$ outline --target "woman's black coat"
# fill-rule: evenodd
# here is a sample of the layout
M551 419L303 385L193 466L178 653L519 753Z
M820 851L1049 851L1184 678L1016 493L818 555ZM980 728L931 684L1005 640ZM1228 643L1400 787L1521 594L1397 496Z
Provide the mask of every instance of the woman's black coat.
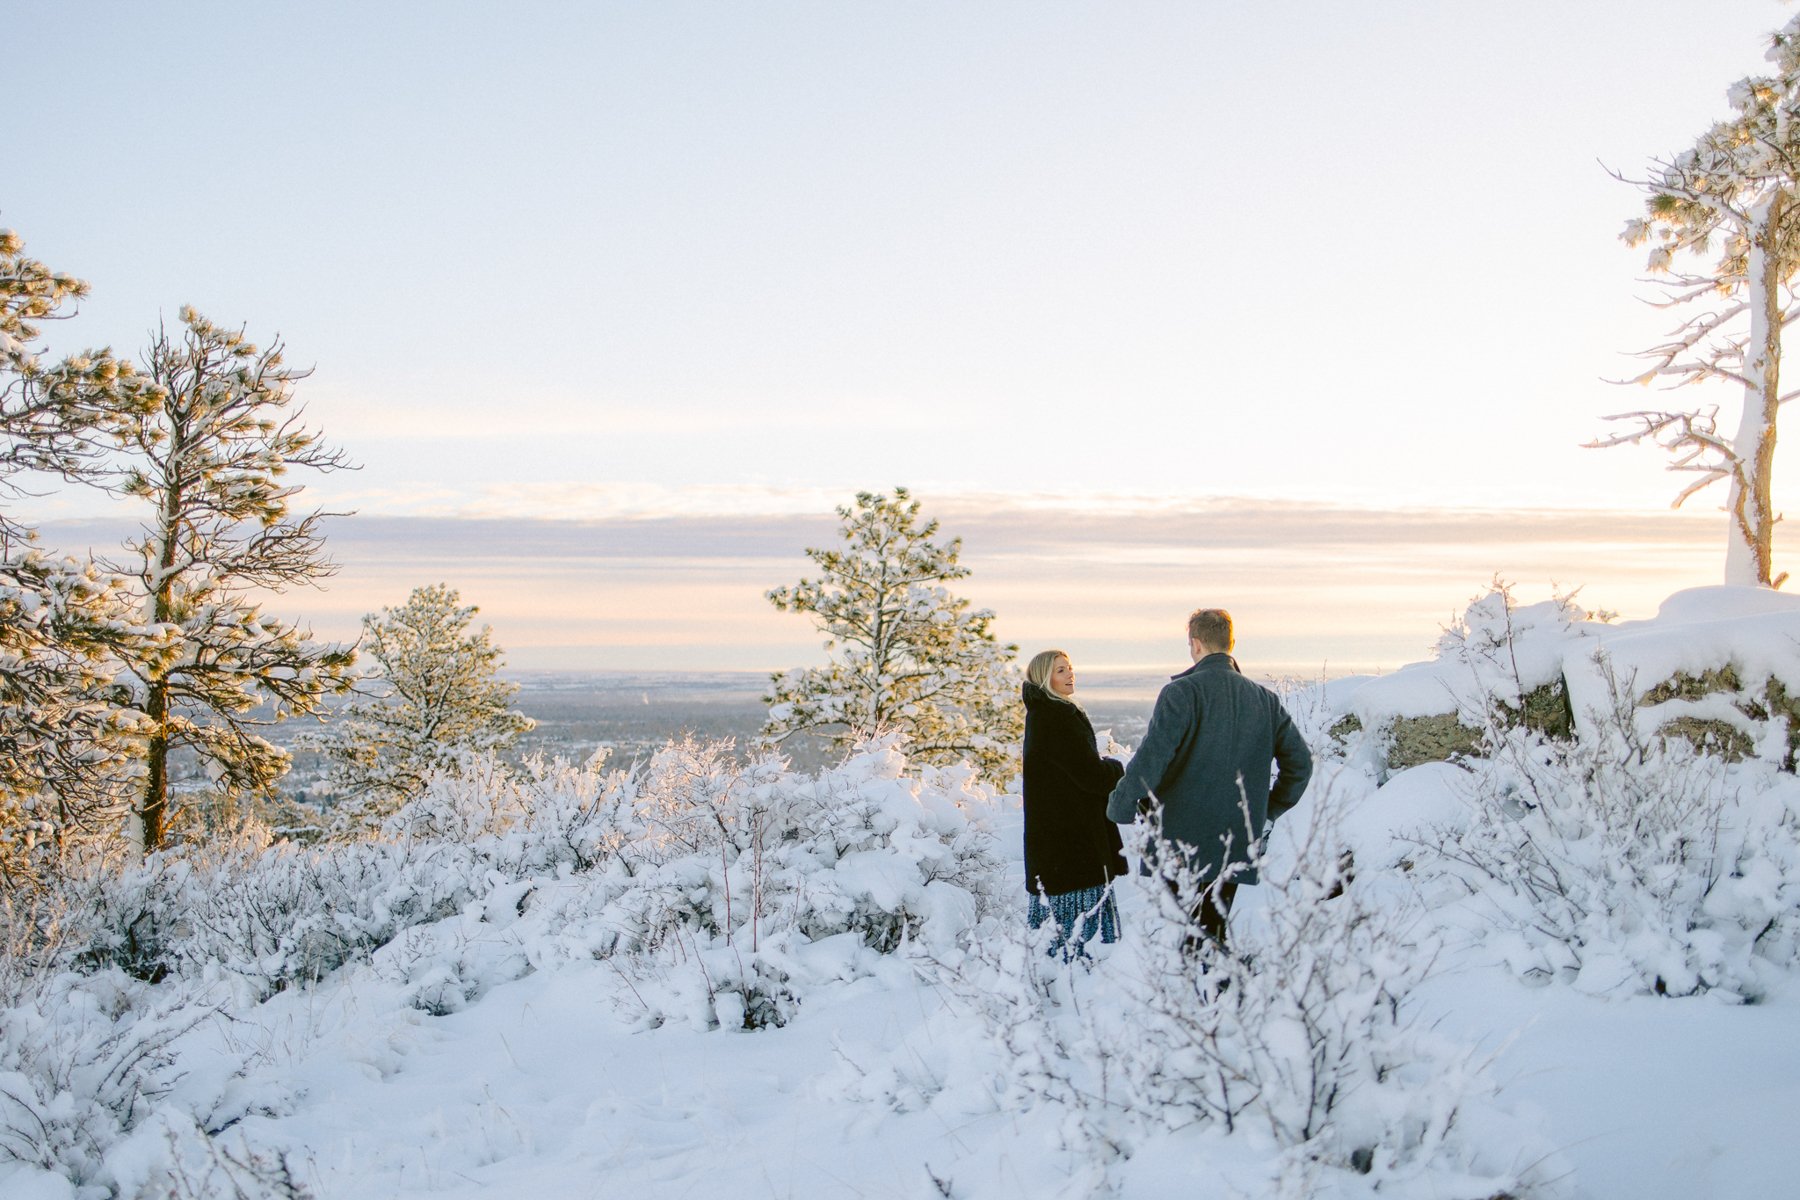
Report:
M1024 847L1026 890L1056 895L1100 886L1127 872L1119 828L1104 815L1109 792L1124 772L1119 761L1099 756L1091 723L1080 707L1055 697L1029 681L1022 686L1026 714L1023 749Z

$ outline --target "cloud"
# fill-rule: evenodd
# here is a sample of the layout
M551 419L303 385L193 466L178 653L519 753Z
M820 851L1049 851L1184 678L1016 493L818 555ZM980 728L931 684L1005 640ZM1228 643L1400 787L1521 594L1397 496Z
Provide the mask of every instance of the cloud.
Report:
M1388 668L1425 656L1438 630L1497 574L1517 583L1525 600L1583 585L1585 602L1644 617L1676 588L1717 582L1722 531L1718 518L1669 512L1402 510L1240 499L1133 506L1129 497L1078 507L1056 497L926 496L925 512L964 543L962 561L974 572L956 590L998 613L999 635L1027 648L1058 644L1090 666L1179 665L1179 626L1189 609L1204 603L1230 607L1239 620L1242 655L1272 670ZM810 572L804 548L830 544L838 527L829 502L798 512L670 513L651 496L638 510L602 518L549 520L518 516L357 516L332 520L327 544L342 568L323 591L302 590L271 600L276 611L301 614L325 637L353 638L362 614L402 602L414 586L446 581L479 607L515 666L762 669L820 661L820 637L805 619L773 610L762 593ZM128 527L115 520L46 525L47 542L76 549L115 546ZM724 490L688 499L697 509L739 498ZM780 501L798 507L800 489Z
M941 520L941 537L961 537L964 563L981 573L1002 560L1106 561L1175 567L1230 559L1250 563L1268 556L1295 563L1315 560L1416 562L1447 557L1515 557L1522 548L1549 560L1597 555L1621 568L1638 561L1654 567L1653 553L1712 555L1723 537L1716 518L1670 513L1625 513L1590 510L1408 511L1230 499L1153 510L1061 508L964 497L929 506L924 515ZM671 512L654 493L635 506L608 490L605 516L550 520L505 512L449 516L356 515L332 520L329 541L338 556L444 562L518 562L778 560L803 567L803 550L834 538L838 522L830 506L798 490L783 498L787 511L707 511L729 488L692 498L692 512Z
M1138 504L1131 496L1076 507L1059 497L961 497L926 500L947 536L963 537L963 562L974 572L957 591L998 613L998 634L1029 649L1055 643L1093 667L1179 666L1181 621L1196 604L1221 604L1237 615L1242 656L1272 671L1386 669L1427 655L1437 630L1499 573L1530 600L1557 588L1586 587L1586 603L1645 616L1672 590L1715 582L1719 568L1719 519L1681 513L1377 508L1236 499ZM362 614L404 602L412 588L442 581L479 606L514 666L764 669L821 661L820 636L803 617L775 612L762 594L809 573L805 550L836 538L832 502L806 491L595 488L607 516L566 521L512 516L348 516L329 523L328 546L341 568L327 586L270 598L274 611L302 615L323 638L354 639ZM44 525L50 546L107 551L131 527L114 519ZM749 500L765 511L720 511Z

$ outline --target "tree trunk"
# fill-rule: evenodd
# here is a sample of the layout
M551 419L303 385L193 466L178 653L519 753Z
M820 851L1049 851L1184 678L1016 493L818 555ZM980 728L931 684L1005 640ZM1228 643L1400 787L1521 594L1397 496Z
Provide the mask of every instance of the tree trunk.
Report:
M141 849L146 855L160 848L165 835L167 817L168 775L167 769L168 741L165 724L167 716L167 687L154 681L149 687L144 712L154 726L147 745L147 766L145 792L139 807Z
M1777 251L1781 230L1788 213L1787 189L1777 189L1754 213L1746 281L1752 294L1751 327L1745 358L1745 393L1739 430L1732 443L1736 463L1727 500L1728 536L1724 583L1741 585L1776 586L1772 577L1772 532L1775 519L1772 509L1771 485L1780 379L1782 315L1778 290L1780 263Z
M168 770L169 732L168 725L170 689L165 672L145 680L145 713L151 727L146 749L147 766L145 786L138 813L142 852L146 855L161 848L166 833L168 818L169 783ZM180 485L166 482L154 581L147 612L152 622L159 625L174 620L175 564L180 527ZM171 452L170 461L178 461L176 454Z

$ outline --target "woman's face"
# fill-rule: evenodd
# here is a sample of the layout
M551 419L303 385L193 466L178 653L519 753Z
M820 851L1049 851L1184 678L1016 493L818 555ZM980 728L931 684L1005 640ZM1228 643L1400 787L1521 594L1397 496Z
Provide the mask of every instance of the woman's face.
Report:
M1071 661L1066 657L1058 657L1049 676L1049 687L1059 696L1070 697L1075 691L1075 676Z

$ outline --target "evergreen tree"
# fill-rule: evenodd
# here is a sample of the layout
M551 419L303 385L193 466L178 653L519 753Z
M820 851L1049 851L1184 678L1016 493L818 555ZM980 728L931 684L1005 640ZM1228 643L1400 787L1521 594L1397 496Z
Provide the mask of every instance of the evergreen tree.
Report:
M19 494L18 476L23 472L47 473L82 482L95 482L103 475L102 457L130 427L131 420L154 403L155 385L107 349L90 349L46 365L39 344L42 321L63 319L62 306L89 293L86 282L54 270L24 254L22 238L14 231L0 228L0 489L12 497ZM11 514L0 510L0 536L16 542L26 531Z
M139 718L120 680L123 654L150 661L166 650L166 641L142 625L125 581L86 562L52 557L37 544L35 534L10 512L0 511L0 884L32 879L72 841L109 838L117 829ZM137 415L155 401L154 384L106 350L88 350L47 365L40 346L40 321L62 319L61 307L87 294L87 284L26 256L17 233L0 229L0 493L20 496L23 475L47 475L84 484L102 480L102 457Z
M291 506L299 487L283 480L294 466L329 472L347 466L343 456L301 425L293 404L293 383L307 374L284 367L279 342L265 350L184 307L179 338L160 328L146 354L147 371L159 388L157 406L133 423L130 434L137 461L124 481L124 492L147 502L152 512L129 549L138 556L134 572L148 622L172 629L179 651L173 659L141 661L139 706L145 717L145 773L136 808L140 845L148 852L164 843L170 819L170 751L190 748L226 796L266 793L287 768L289 756L256 731L287 717L315 713L325 695L347 689L354 650L312 642L309 633L264 612L253 593L319 582L336 570L323 552L320 511L297 516Z
M172 647L165 631L144 627L127 581L82 561L54 558L29 545L0 559L0 885L40 878L70 847L113 841L131 804L144 727L126 678L125 661L164 662Z
M329 787L339 798L338 827L367 830L419 792L433 772L453 766L467 755L505 750L536 723L509 707L519 687L496 677L503 653L491 643L491 629L468 630L477 607L459 605L459 592L441 584L415 589L404 605L364 617L360 648L365 659L374 663L353 701L320 733L306 742L324 752L330 765Z
M1663 343L1642 353L1651 364L1634 382L1684 387L1719 381L1741 389L1743 399L1736 430L1719 428L1717 405L1620 413L1608 419L1627 423L1626 431L1591 444L1609 446L1649 441L1671 452L1670 469L1698 476L1674 500L1676 506L1714 482L1726 482L1728 527L1725 583L1778 586L1787 575L1773 575L1771 482L1778 410L1789 397L1780 388L1783 330L1800 312L1792 287L1800 261L1800 17L1773 38L1774 75L1743 79L1727 92L1734 114L1710 128L1691 147L1656 165L1649 179L1630 181L1648 193L1646 216L1629 222L1622 238L1632 246L1649 245L1649 269L1665 281L1661 307L1691 312Z
M894 731L905 734L908 753L917 761L940 765L968 759L996 782L1008 776L1017 757L1023 718L1017 699L1016 646L999 644L989 628L995 616L942 586L970 574L958 561L961 539L937 543L938 522L920 523L920 504L902 487L891 496L859 492L853 508L839 507L841 546L805 550L822 574L766 594L778 610L807 613L827 636L828 665L773 676L763 739L776 745L799 733L823 733L842 749L869 735Z

